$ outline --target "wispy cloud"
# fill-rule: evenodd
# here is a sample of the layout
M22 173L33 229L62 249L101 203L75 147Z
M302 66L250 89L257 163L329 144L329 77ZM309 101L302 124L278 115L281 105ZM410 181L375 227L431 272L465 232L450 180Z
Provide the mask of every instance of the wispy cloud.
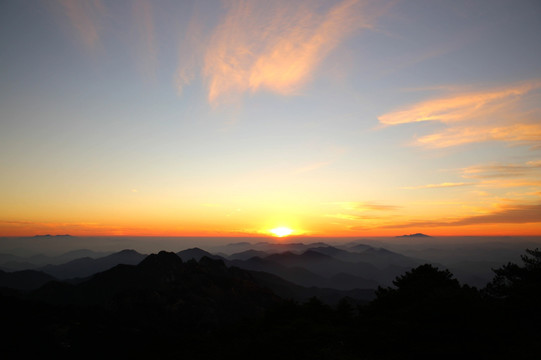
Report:
M497 210L487 214L471 216L461 218L449 219L444 219L429 221L424 220L412 221L400 224L391 224L384 227L389 228L429 227L463 226L487 224L516 224L537 223L541 223L541 204L533 205L513 205L503 206Z
M59 222L43 222L39 221L17 220L0 220L0 225L4 225L8 228L12 228L14 227L27 229L31 231L35 231L37 233L45 231L49 231L54 230L60 232L67 232L62 230L71 229L98 228L101 226L97 223L81 223Z
M496 179L491 180L485 179L478 185L487 188L507 188L530 187L541 187L541 180L530 179L507 179L500 178Z
M531 81L514 84L501 88L478 91L474 92L456 93L425 101L412 105L403 109L385 114L378 118L381 124L389 126L410 123L429 121L437 121L448 125L443 130L436 133L420 137L414 143L418 145L433 148L440 148L485 141L494 140L535 145L541 141L541 129L539 109L529 109L526 100L536 99L541 101L541 95L537 90L541 89L541 80L537 79Z
M463 177L468 178L487 179L496 178L521 177L535 175L541 175L541 160L535 160L520 164L508 164L494 163L486 165L481 165L466 167L461 170Z
M208 100L212 103L218 103L239 95L247 91L267 90L282 94L291 94L296 92L310 77L320 61L350 33L361 28L370 28L372 20L363 7L363 2L356 0L345 0L332 7L327 9L312 1L295 2L285 1L234 1L228 3L226 16L213 33L205 55L204 75L208 83Z
M374 227L378 227L375 223L379 224L382 221L389 218L393 211L397 210L401 207L397 206L372 202L334 202L329 204L338 208L335 212L329 213L324 215L325 217L356 222L370 223Z
M416 122L427 121L440 121L446 123L461 121L493 113L513 101L517 98L535 89L541 87L541 81L538 80L533 82L521 84L498 90L493 90L454 95L430 100L419 103L401 110L382 115L378 118L381 123L387 125L393 125Z
M2 224L6 224L20 226L18 225L23 226L35 224L36 223L31 221L15 220L0 220L1 225Z
M106 14L106 9L101 0L59 0L59 2L62 6L73 27L76 28L86 47L92 50L99 44L100 35L99 34L100 30L99 21L100 17Z
M154 21L152 4L147 0L137 0L132 3L133 9L133 13L136 25L138 36L138 58L140 62L142 70L146 77L150 79L155 79L157 66L157 50L155 42L155 38Z
M186 86L190 85L195 78L198 64L204 56L206 46L209 40L203 24L211 21L204 21L204 17L205 11L200 9L202 2L195 2L189 21L184 31L179 43L179 61L175 78L178 93L182 94Z
M333 214L326 214L325 217L337 218L338 219L356 221L361 221L365 220L372 221L376 220L381 219L381 217L367 216L363 216L351 214L340 213L337 213Z
M461 182L457 183L449 182L443 182L445 183L435 184L430 184L417 186L413 186L401 187L401 189L415 190L416 189L426 189L441 188L456 187L460 187L473 185L473 183L467 183Z
M479 179L478 187L489 189L502 189L506 188L510 189L515 188L515 191L506 195L516 198L520 194L533 193L541 187L541 161L537 160L533 160L522 163L492 163L467 167L460 170L462 177L469 179Z
M341 207L346 210L352 210L361 212L370 211L390 211L395 210L399 208L398 206L383 204L376 203L372 202L335 202L331 204L337 205Z
M541 124L518 124L500 127L478 126L458 126L446 129L438 133L433 134L421 137L416 140L417 145L433 148L442 148L460 145L477 142L481 142L493 140L530 144L534 146L541 140Z

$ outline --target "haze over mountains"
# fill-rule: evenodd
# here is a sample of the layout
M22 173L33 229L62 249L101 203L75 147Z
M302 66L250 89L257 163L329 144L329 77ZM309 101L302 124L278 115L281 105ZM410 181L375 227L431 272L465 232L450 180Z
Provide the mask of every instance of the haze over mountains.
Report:
M521 251L529 245L522 244L513 245L505 242L479 243L468 243L448 245L438 242L418 244L407 242L384 242L356 240L338 244L293 242L275 243L264 241L253 243L245 241L230 243L226 245L208 246L206 250L196 247L188 248L176 253L184 262L194 258L197 262L204 256L213 259L221 259L227 267L234 266L246 270L271 274L298 286L324 288L346 291L357 289L375 289L379 286L388 286L396 276L416 266L427 263L451 270L460 281L475 286L482 287L494 276L491 269L502 265L511 260L517 260ZM37 271L35 280L22 281L21 289L36 288L52 278L59 280L69 280L76 282L120 264L138 265L148 255L134 250L127 249L115 252L103 252L85 249L79 249L55 256L39 254L28 256L24 256L0 253L0 268L3 272L0 283L14 283L7 278L33 278L31 270Z
M245 249L253 245L246 243L235 243L220 249L230 252L230 254L223 253L213 254L197 247L180 251L178 255L184 262L193 259L198 261L204 256L222 260L229 266L235 266L247 270L265 272L276 275L298 285L309 287L332 288L341 290L362 289L374 289L381 285L388 285L396 275L426 261L407 257L384 249L361 244L352 246L350 251L333 247L323 243L304 244L300 243L277 244L267 243L253 244L255 248L263 250ZM110 255L94 258L86 256L63 263L39 266L39 261L33 264L29 261L38 260L42 262L45 258L19 258L12 256L4 256L0 266L5 270L20 270L25 265L30 269L40 271L61 280L76 278L84 278L108 269L118 264L136 265L147 256L134 250L124 250ZM88 251L78 251L50 259L57 261L81 254L96 255Z

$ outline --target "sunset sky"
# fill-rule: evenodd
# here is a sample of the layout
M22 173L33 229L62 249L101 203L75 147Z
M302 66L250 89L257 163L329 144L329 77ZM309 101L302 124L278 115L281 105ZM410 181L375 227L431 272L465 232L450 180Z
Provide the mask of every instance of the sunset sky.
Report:
M269 235L274 228L293 229L292 235L333 236L391 236L420 232L432 235L541 235L541 4L538 0L420 1L191 1L22 0L0 2L0 236L31 236L37 234L195 236Z

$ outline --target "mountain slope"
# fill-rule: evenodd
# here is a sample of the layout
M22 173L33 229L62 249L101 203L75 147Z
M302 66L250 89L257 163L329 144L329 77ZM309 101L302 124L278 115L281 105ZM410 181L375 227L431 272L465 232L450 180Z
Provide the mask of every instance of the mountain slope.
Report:
M261 258L266 257L270 255L269 253L263 251L253 250L247 250L241 252L232 254L227 257L230 260L247 260L254 257L258 257Z
M269 288L277 295L285 299L291 299L303 302L315 296L325 303L331 304L335 304L346 296L353 299L360 303L369 301L373 299L375 295L375 291L371 289L362 289L340 290L335 288L321 287L309 287L298 285L273 274L267 272L252 271L250 272L258 283Z
M111 269L94 275L91 279L76 285L71 285L60 283L49 283L32 294L33 299L55 304L92 306L98 306L124 313L136 313L142 316L156 317L156 321L175 321L181 319L188 326L211 326L247 316L254 316L261 313L263 309L277 302L280 299L269 290L257 284L249 273L237 268L227 268L222 261L203 257L198 263L194 260L183 262L175 253L163 252L147 256L139 265L118 265Z
M43 272L32 270L25 270L13 272L5 272L0 270L0 287L5 287L20 290L31 290L36 289L51 281L55 280L55 278Z
M248 270L264 272L278 276L288 281L298 285L307 287L330 288L339 290L362 289L376 289L379 283L359 275L348 274L347 281L336 282L333 276L344 272L344 268L355 274L366 272L362 264L346 264L327 256L314 252L310 252L300 255L291 253L277 254L271 255L264 258L255 257L247 260L237 260L227 261L227 264ZM373 269L369 267L369 271L377 271L377 269Z

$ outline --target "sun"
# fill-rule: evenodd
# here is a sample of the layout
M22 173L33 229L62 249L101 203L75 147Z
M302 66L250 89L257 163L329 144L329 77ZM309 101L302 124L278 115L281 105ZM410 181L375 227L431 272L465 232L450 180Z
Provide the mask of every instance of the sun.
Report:
M278 228L270 229L269 232L272 233L274 236L279 237L284 237L289 235L293 233L293 230L289 228L285 227L276 227Z

